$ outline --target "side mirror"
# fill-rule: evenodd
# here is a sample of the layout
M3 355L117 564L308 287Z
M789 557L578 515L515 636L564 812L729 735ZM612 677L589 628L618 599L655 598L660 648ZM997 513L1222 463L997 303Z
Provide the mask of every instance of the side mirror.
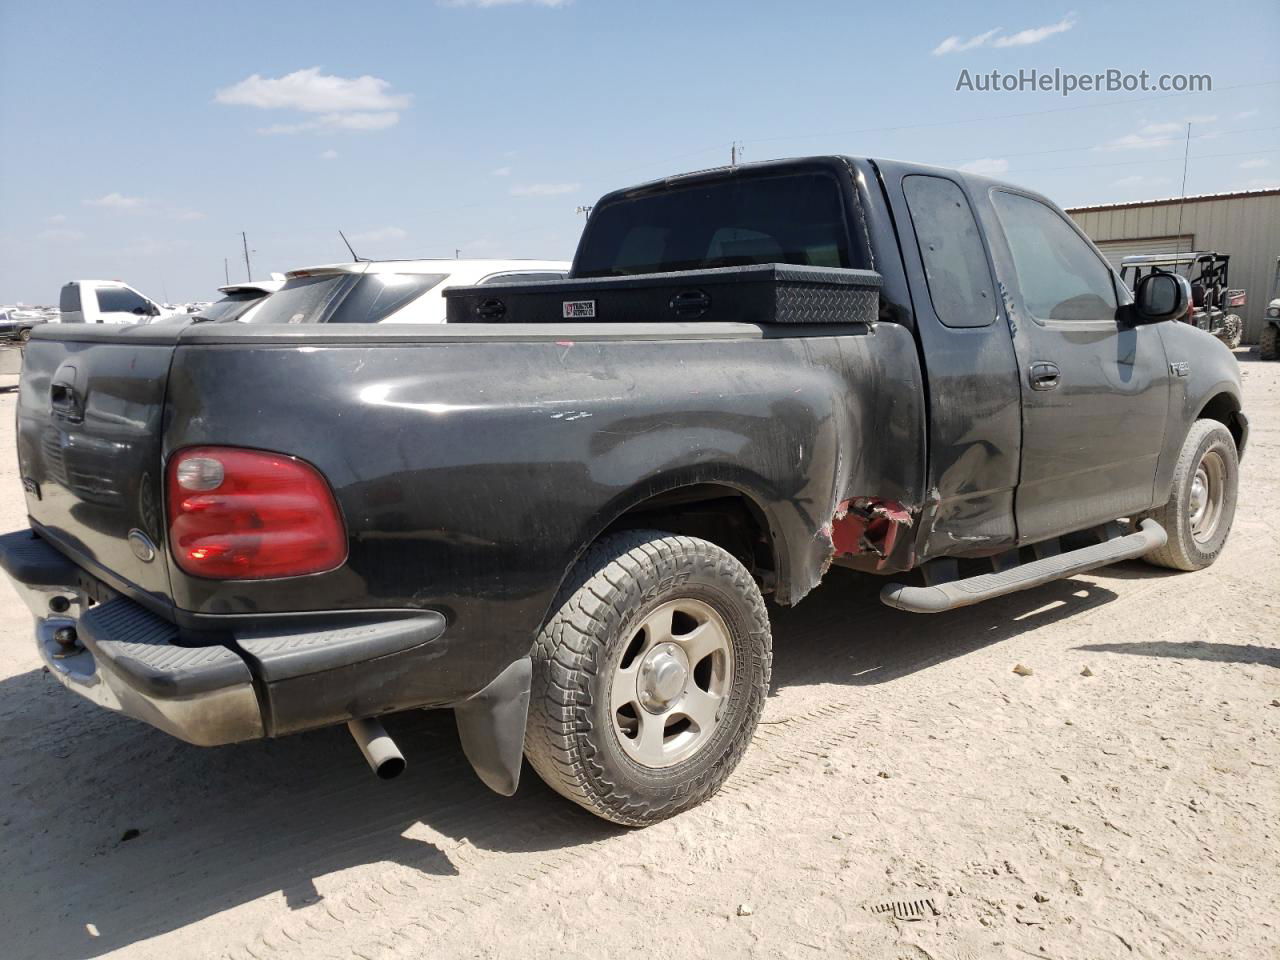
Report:
M1189 281L1183 276L1170 273L1152 273L1140 281L1135 292L1135 301L1132 307L1133 318L1137 323L1148 324L1177 319L1185 314L1191 301L1191 289Z

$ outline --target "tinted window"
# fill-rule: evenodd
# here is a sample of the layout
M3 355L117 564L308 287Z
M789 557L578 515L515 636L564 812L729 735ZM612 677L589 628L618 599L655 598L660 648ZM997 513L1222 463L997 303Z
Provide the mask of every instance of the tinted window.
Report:
M144 313L149 313L150 305L143 297L128 289L111 287L113 288L98 288L96 292L99 311L104 312L115 312L132 313L139 308Z
M256 303L266 297L265 293L254 291L244 291L232 293L196 313L194 319L202 321L214 321L229 322L237 319Z
M1035 317L1067 321L1113 319L1117 305L1110 269L1092 249L1058 213L1044 204L1023 196L996 191L992 197L1011 251L1019 287L1027 310Z
M409 304L439 284L448 275L436 274L369 273L361 276L353 288L341 301L327 322L334 323L377 323Z
M931 176L916 175L904 178L903 187L926 275L931 300L936 314L945 325L953 327L977 327L992 324L996 315L995 294L978 227L968 202L959 186L950 180Z
M68 284L63 286L60 295L60 311L65 314L69 313L81 311L80 290L78 284Z
M440 283L448 275L430 274L367 273L291 278L281 290L272 295L244 321L250 323L377 323L415 300Z
M274 323L288 324L321 322L325 313L335 298L355 281L356 276L351 274L322 275L289 279L282 288L270 297L244 322L269 324Z
M657 194L615 200L598 208L591 216L575 268L577 277L623 275L781 262L793 264L835 267L852 267L843 201L837 180L823 173L794 173L780 176L740 176L714 183L672 188Z

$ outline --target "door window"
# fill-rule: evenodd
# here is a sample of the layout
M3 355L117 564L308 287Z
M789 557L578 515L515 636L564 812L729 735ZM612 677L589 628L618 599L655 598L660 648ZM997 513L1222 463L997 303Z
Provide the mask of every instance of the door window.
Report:
M1058 213L1048 206L1031 198L995 190L992 199L1008 242L1025 307L1035 318L1067 321L1114 320L1117 302L1110 269L1093 250Z
M959 186L952 181L935 176L913 175L903 179L903 188L924 267L931 300L938 318L948 327L981 327L993 323L996 315L996 301L990 272L976 221L966 198Z
M140 308L143 313L149 312L149 303L143 297L128 288L98 288L97 293L98 305L101 312L114 312L131 313Z

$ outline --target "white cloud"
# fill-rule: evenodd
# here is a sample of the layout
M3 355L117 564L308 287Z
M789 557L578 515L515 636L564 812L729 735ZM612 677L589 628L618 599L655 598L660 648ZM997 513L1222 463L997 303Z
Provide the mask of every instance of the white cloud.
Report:
M1247 119L1257 115L1259 112L1256 108L1239 112L1235 115L1234 119L1239 120Z
M540 197L561 195L570 193L579 189L582 184L576 183L540 183L536 184L513 186L509 191L512 196L521 197L540 196Z
M512 173L512 168L509 166L505 166L494 169L491 174L496 177L509 177Z
M932 50L932 55L937 56L966 51L988 46L998 48L1019 47L1039 43L1054 35L1068 31L1074 27L1076 22L1074 13L1069 13L1058 22L1038 27L1025 29L1012 34L1000 35L1003 28L997 27L967 38L956 35L948 36Z
M1006 158L981 158L962 165L959 169L966 172L984 176L997 176L1007 172L1009 165Z
M1039 27L1026 29L1008 36L997 37L993 42L993 46L999 48L1023 46L1037 44L1050 37L1071 30L1075 24L1074 14L1070 14L1055 23Z
M216 91L215 98L218 103L250 106L265 109L291 109L315 113L327 113L357 111L381 111L406 109L410 103L409 95L393 95L387 92L390 85L388 81L368 75L350 78L322 74L319 67L311 67L277 78L270 78L255 74L229 87Z
M66 222L68 218L65 214L58 213L47 218L47 222L51 224L60 224Z
M319 67L311 67L277 78L264 77L254 74L238 83L215 91L215 101L223 104L247 106L261 109L292 110L321 116L300 122L275 124L258 131L265 134L290 134L303 132L336 130L367 131L387 129L399 122L400 112L411 105L410 95L389 93L390 83L383 79L368 75L351 78L322 74Z
M353 245L362 244L371 244L387 242L405 239L409 234L405 229L395 226L384 226L350 234L349 239Z
M1240 169L1257 169L1265 167L1269 165L1270 161L1265 158L1252 158L1239 164Z
M572 0L438 0L438 5L446 7L468 7L485 8L523 4L552 8L567 6Z
M147 202L144 198L127 196L117 192L111 192L99 198L82 201L84 205L116 210L137 210L144 206Z
M171 219L185 222L201 220L205 218L205 214L199 211L188 208L178 207L172 207L167 209L166 214Z
M1002 28L998 27L966 39L956 35L950 36L943 40L932 52L935 57L955 52L962 52L984 46L989 43Z
M1125 135L1094 148L1100 150L1147 149L1161 147L1184 142L1187 123L1203 125L1215 122L1218 118L1213 115L1195 115L1178 122L1164 122L1147 124L1135 133ZM1198 139L1217 138L1217 133L1197 133L1193 135Z
M332 160L338 158L338 152L333 149L327 149L319 155L321 159L328 160Z
M1280 179L1274 178L1253 178L1246 181L1245 189L1267 189L1280 188Z

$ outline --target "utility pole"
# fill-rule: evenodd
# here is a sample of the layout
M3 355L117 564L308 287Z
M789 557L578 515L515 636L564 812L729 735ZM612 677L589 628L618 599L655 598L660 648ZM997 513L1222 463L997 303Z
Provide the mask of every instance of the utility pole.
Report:
M735 141L731 143L731 169L735 169L741 157L745 152L741 141Z
M585 218L589 217L590 213L593 208L592 205L578 205L575 212L579 214L583 214Z
M455 259L460 259L460 250L459 248L455 248Z
M224 257L224 279L226 285L230 285L229 274L229 265L228 258Z
M1181 198L1179 206L1176 232L1177 236L1175 243L1175 255L1180 254L1181 233L1183 208L1185 204L1190 143L1191 135L1191 124L1189 121L1187 125L1186 140L1184 150L1184 163L1181 192Z
M242 241L248 281L252 281L252 277L249 251L246 234L242 230Z

